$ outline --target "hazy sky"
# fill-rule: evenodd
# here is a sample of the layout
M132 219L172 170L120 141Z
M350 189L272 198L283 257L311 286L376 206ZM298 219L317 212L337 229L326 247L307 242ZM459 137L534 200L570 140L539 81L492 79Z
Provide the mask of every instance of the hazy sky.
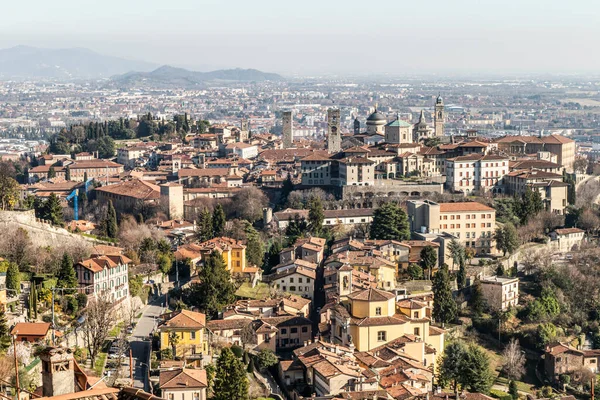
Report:
M360 1L349 0L142 0L6 0L1 3L0 48L22 44L43 47L85 47L106 54L167 64L200 68L221 67L254 68L287 74L344 73L390 73L423 72L444 74L450 72L594 72L600 70L600 3L596 0L399 0Z

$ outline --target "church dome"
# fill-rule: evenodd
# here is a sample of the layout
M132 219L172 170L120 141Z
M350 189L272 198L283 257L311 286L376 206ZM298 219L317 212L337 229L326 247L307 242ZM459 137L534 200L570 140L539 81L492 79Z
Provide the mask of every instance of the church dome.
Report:
M384 114L379 112L376 110L375 112L370 115L367 119L367 121L371 121L376 122L383 121L387 122L387 118Z

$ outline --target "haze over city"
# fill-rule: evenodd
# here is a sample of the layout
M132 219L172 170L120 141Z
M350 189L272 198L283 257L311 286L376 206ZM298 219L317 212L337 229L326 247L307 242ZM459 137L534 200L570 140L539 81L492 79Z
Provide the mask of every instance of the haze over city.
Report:
M261 0L204 1L182 0L167 2L155 0L141 1L122 1L112 0L82 3L74 0L44 1L5 1L2 13L3 22L0 27L0 48L21 45L55 48L83 47L108 55L146 61L160 65L167 64L205 71L220 68L252 68L284 74L391 74L395 75L418 73L436 74L561 73L590 73L600 69L600 53L591 50L599 47L600 34L597 22L600 18L600 3L592 1L493 0L484 2L472 0L442 1L321 1L311 0L300 2Z

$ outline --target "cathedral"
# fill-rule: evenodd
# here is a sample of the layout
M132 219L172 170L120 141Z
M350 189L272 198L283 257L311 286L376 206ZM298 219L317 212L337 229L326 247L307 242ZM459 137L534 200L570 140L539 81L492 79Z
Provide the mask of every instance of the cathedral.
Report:
M424 110L421 111L420 117L418 123L414 124L404 121L397 115L395 120L388 122L386 115L378 111L376 106L374 111L366 120L366 132L361 132L360 121L356 117L354 121L354 137L359 138L364 144L373 145L384 141L391 144L419 143L429 138L436 137L443 137L444 133L445 113L443 99L439 95L435 102L433 128L428 125L426 119Z

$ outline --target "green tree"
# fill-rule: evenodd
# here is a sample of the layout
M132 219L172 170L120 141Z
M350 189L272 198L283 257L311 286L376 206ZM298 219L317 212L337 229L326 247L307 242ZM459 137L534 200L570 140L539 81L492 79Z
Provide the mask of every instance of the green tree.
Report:
M10 346L11 342L11 338L5 311L3 307L0 310L0 350L4 351Z
M209 240L213 238L212 213L205 207L198 218L196 236L200 242L204 242Z
M47 178L50 179L56 178L56 172L54 166L50 166L50 167L47 173Z
M104 222L104 228L106 236L110 238L116 238L118 234L118 228L116 212L112 202L112 200L109 200L108 207L105 221Z
M468 346L460 341L454 341L449 344L444 351L439 367L439 381L444 385L450 385L456 393L460 388L471 392L487 393L491 387L494 377L490 367L489 357L483 348L474 344Z
M324 218L324 214L322 202L318 196L314 196L310 199L309 206L308 221L311 232L316 235L319 235L322 229Z
M63 226L63 209L59 199L57 195L53 192L48 198L45 202L42 209L42 219L49 221L54 225Z
M263 270L264 274L271 274L272 268L279 264L280 260L280 253L282 249L281 242L275 240L271 245L268 252L263 266Z
M423 270L428 270L428 278L431 279L431 273L437 262L437 251L431 246L425 246L420 253L420 265Z
M420 266L416 265L418 264L410 263L407 269L407 272L410 277L414 280L423 278L423 270Z
M439 374L438 378L440 383L444 386L450 385L455 392L458 392L461 382L463 382L464 372L467 367L466 365L468 349L466 345L461 341L453 341L446 346L439 363Z
M212 217L213 237L219 237L223 235L225 228L226 219L225 214L223 208L219 203L215 208Z
M460 263L461 259L465 258L464 250L465 250L461 243L456 239L452 239L448 245L448 250L453 262L452 266L454 270L455 265Z
M130 295L133 297L140 295L143 285L143 279L141 275L132 276L130 272L128 278Z
M288 241L289 245L293 244L298 238L303 236L306 232L308 228L308 224L305 218L301 217L296 213L293 218L289 222L285 232L287 237L288 237Z
M233 302L235 298L235 288L231 280L230 274L225 265L221 254L217 251L213 251L206 259L201 269L198 274L199 282L184 290L183 295L184 300L188 305L197 307L203 312L211 316L213 316L224 307Z
M481 347L472 343L468 348L464 386L469 392L478 393L488 393L494 381L494 376L490 366L490 361L487 352Z
M518 392L518 388L514 379L509 382L508 392L512 398L514 400L518 400L519 396Z
M576 201L576 187L575 182L571 174L565 174L563 177L563 181L568 184L567 193L567 201L569 205L575 205Z
M177 356L177 346L180 342L180 338L178 332L174 331L173 331L169 333L168 338L169 345L171 346L171 350L174 358Z
M469 304L475 316L480 316L483 314L485 307L485 299L484 299L480 280L478 278L474 283L471 288L471 294Z
M448 269L447 265L443 264L434 277L432 291L433 289L434 301L432 315L434 320L442 323L443 324L451 322L455 320L457 316L457 305L453 298Z
M257 358L258 367L263 370L277 364L279 361L277 356L272 350L264 348L259 351Z
M371 225L370 236L371 239L389 240L406 240L410 238L410 229L407 215L401 207L395 203L387 202L374 211L373 220Z
M159 270L160 270L165 276L169 274L172 268L173 261L172 260L169 254L161 253L158 255L157 262Z
M465 258L461 256L459 264L459 269L456 274L457 284L458 289L462 289L466 287L466 268L465 263L466 265Z
M63 255L61 263L59 272L57 278L57 287L62 288L77 288L78 282L75 271L74 266L73 260L69 254L66 251Z
M224 347L216 363L216 369L214 387L214 400L248 400L248 390L249 386L245 368L241 360L233 354L230 348Z
M282 185L280 201L280 204L283 208L287 204L289 195L294 189L294 185L291 178L291 176L288 172L288 174Z
M20 293L20 277L19 268L17 264L13 262L10 262L7 270L6 281L6 288Z
M9 165L5 163L0 163L0 210L10 210L14 208L18 201L19 195L19 187L18 183L11 175L11 169Z
M504 257L508 253L509 255L513 253L518 249L519 244L519 240L517 231L514 225L510 223L506 223L503 227L496 228L495 237L497 243L496 245L498 249L502 251Z
M540 350L543 350L547 344L555 340L558 335L557 327L553 323L548 322L548 323L539 324L536 329L537 339L537 343Z
M247 239L246 246L246 258L249 263L255 266L262 266L263 264L265 252L264 246L259 233L249 222L245 221L245 231Z

